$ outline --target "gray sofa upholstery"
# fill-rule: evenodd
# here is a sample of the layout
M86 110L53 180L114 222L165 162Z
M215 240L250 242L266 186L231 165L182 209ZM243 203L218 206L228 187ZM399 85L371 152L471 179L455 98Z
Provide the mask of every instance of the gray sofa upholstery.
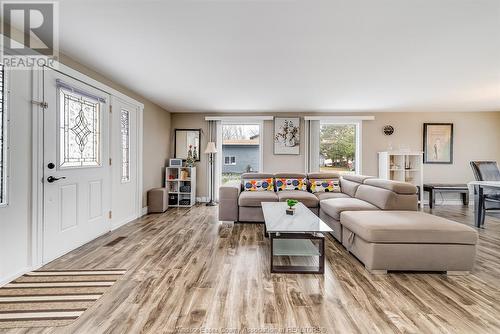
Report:
M244 174L241 179L270 177L291 178L325 179L339 178L341 191L313 193L309 191L287 190L275 192L271 191L248 192L242 190L242 183L220 187L219 220L249 222L263 222L264 220L260 202L283 201L289 198L297 199L308 207L333 229L331 234L352 254L365 264L366 268L373 273L385 273L389 270L467 272L472 270L475 258L477 238L477 232L471 228L459 223L417 211L418 207L417 188L411 184L358 175L343 175L340 179L338 174L331 173L291 174L281 173L274 176L267 174Z
M340 220L341 213L345 211L364 211L387 210L403 210L414 211L418 210L418 203L417 188L409 183L378 179L370 177L357 175L344 175L340 180L342 192L350 196L349 198L340 199L329 199L321 201L320 206L319 217L333 229L332 235L339 241L342 242L342 230Z
M342 235L342 243L346 249L364 263L366 269L373 273L385 273L389 270L406 271L445 271L449 273L468 272L473 269L476 251L476 245L478 238L477 232L471 227L439 217L421 212L409 211L377 211L373 212L363 211L354 212L350 211L341 213Z
M241 176L241 182L220 187L219 192L220 203L219 208L219 220L223 221L256 222L263 222L264 219L260 203L284 201L288 199L295 199L301 202L326 222L334 231L333 235L341 242L340 213L347 210L417 210L417 189L412 185L405 183L376 179L370 176L354 175L345 175L341 176L337 173L328 173L279 173L275 174L263 173L246 173ZM296 178L319 179L340 179L341 192L321 192L313 193L309 191L294 190L272 191L243 191L243 184L245 180L264 178Z

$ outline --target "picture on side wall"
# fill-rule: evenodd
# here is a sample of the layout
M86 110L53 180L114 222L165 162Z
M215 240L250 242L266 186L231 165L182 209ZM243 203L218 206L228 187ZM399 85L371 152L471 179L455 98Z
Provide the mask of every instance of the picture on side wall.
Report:
M453 164L453 123L424 123L423 139L424 163L431 164Z
M298 155L300 152L300 117L274 117L274 155Z

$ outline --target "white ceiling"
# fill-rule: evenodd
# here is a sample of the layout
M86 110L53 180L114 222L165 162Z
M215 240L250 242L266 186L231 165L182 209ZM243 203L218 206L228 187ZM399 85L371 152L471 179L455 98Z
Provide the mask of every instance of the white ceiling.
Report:
M500 0L280 0L118 1L97 1L65 0L60 2L60 50L78 61L102 73L171 111L481 111L500 110Z

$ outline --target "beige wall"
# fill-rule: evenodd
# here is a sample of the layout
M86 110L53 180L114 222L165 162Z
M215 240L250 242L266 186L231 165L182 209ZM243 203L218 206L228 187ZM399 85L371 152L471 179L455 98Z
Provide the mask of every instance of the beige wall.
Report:
M469 164L470 160L500 160L500 112L456 113L434 113L375 113L375 121L367 121L363 126L363 173L376 175L378 170L377 152L387 150L390 141L396 149L399 144L406 144L413 150L422 150L422 141L423 123L454 123L454 154L453 165L424 164L424 182L467 182L474 178ZM385 136L382 132L382 127L387 124L394 125L395 133L391 136Z
M301 119L300 128L300 142L299 155L274 155L274 143L273 139L274 133L274 121L264 121L263 132L264 149L263 156L263 171L271 173L286 171L295 172L303 172L305 168L304 141L305 130L303 118ZM285 114L287 115L294 116L293 114Z
M362 156L362 173L369 175L378 175L378 163L377 152L387 150L390 141L395 149L401 145L407 145L413 150L422 150L422 141L423 123L441 122L446 123L454 123L454 163L450 165L425 165L424 174L425 182L466 182L472 180L473 176L469 164L469 160L483 160L487 159L500 160L500 112L420 113L388 113L378 112L362 114L375 116L375 121L363 121ZM289 155L274 155L272 139L273 133L273 121L264 121L263 139L264 143L263 171L267 172L290 171L303 172L305 167L304 144L304 120L301 124L301 139L300 154L295 156ZM191 114L178 114L172 114L172 129L177 128L202 128L206 132L207 123L204 119L208 114L195 113ZM207 192L206 181L206 157L202 153L202 161L198 165L198 196L206 196ZM383 126L389 124L394 125L395 133L391 136L385 136L382 131ZM282 113L289 116L319 115L314 113ZM202 133L202 151L206 144L206 136ZM337 115L350 115L348 114L333 114Z
M146 206L146 194L149 189L162 186L163 180L163 173L166 162L170 155L170 144L171 114L166 110L128 89L115 83L101 74L79 63L64 55L60 55L62 63L84 74L109 86L138 101L144 104L143 123L143 207Z

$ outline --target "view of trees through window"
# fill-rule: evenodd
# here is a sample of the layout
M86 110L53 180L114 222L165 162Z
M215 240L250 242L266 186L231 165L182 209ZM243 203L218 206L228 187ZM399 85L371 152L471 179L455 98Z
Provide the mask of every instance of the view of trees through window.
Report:
M321 124L320 131L320 171L327 171L350 172L355 172L356 164L356 125L352 124Z
M238 181L242 173L249 172L259 172L260 160L260 126L257 124L222 124L222 176L221 183L224 184L233 181Z

